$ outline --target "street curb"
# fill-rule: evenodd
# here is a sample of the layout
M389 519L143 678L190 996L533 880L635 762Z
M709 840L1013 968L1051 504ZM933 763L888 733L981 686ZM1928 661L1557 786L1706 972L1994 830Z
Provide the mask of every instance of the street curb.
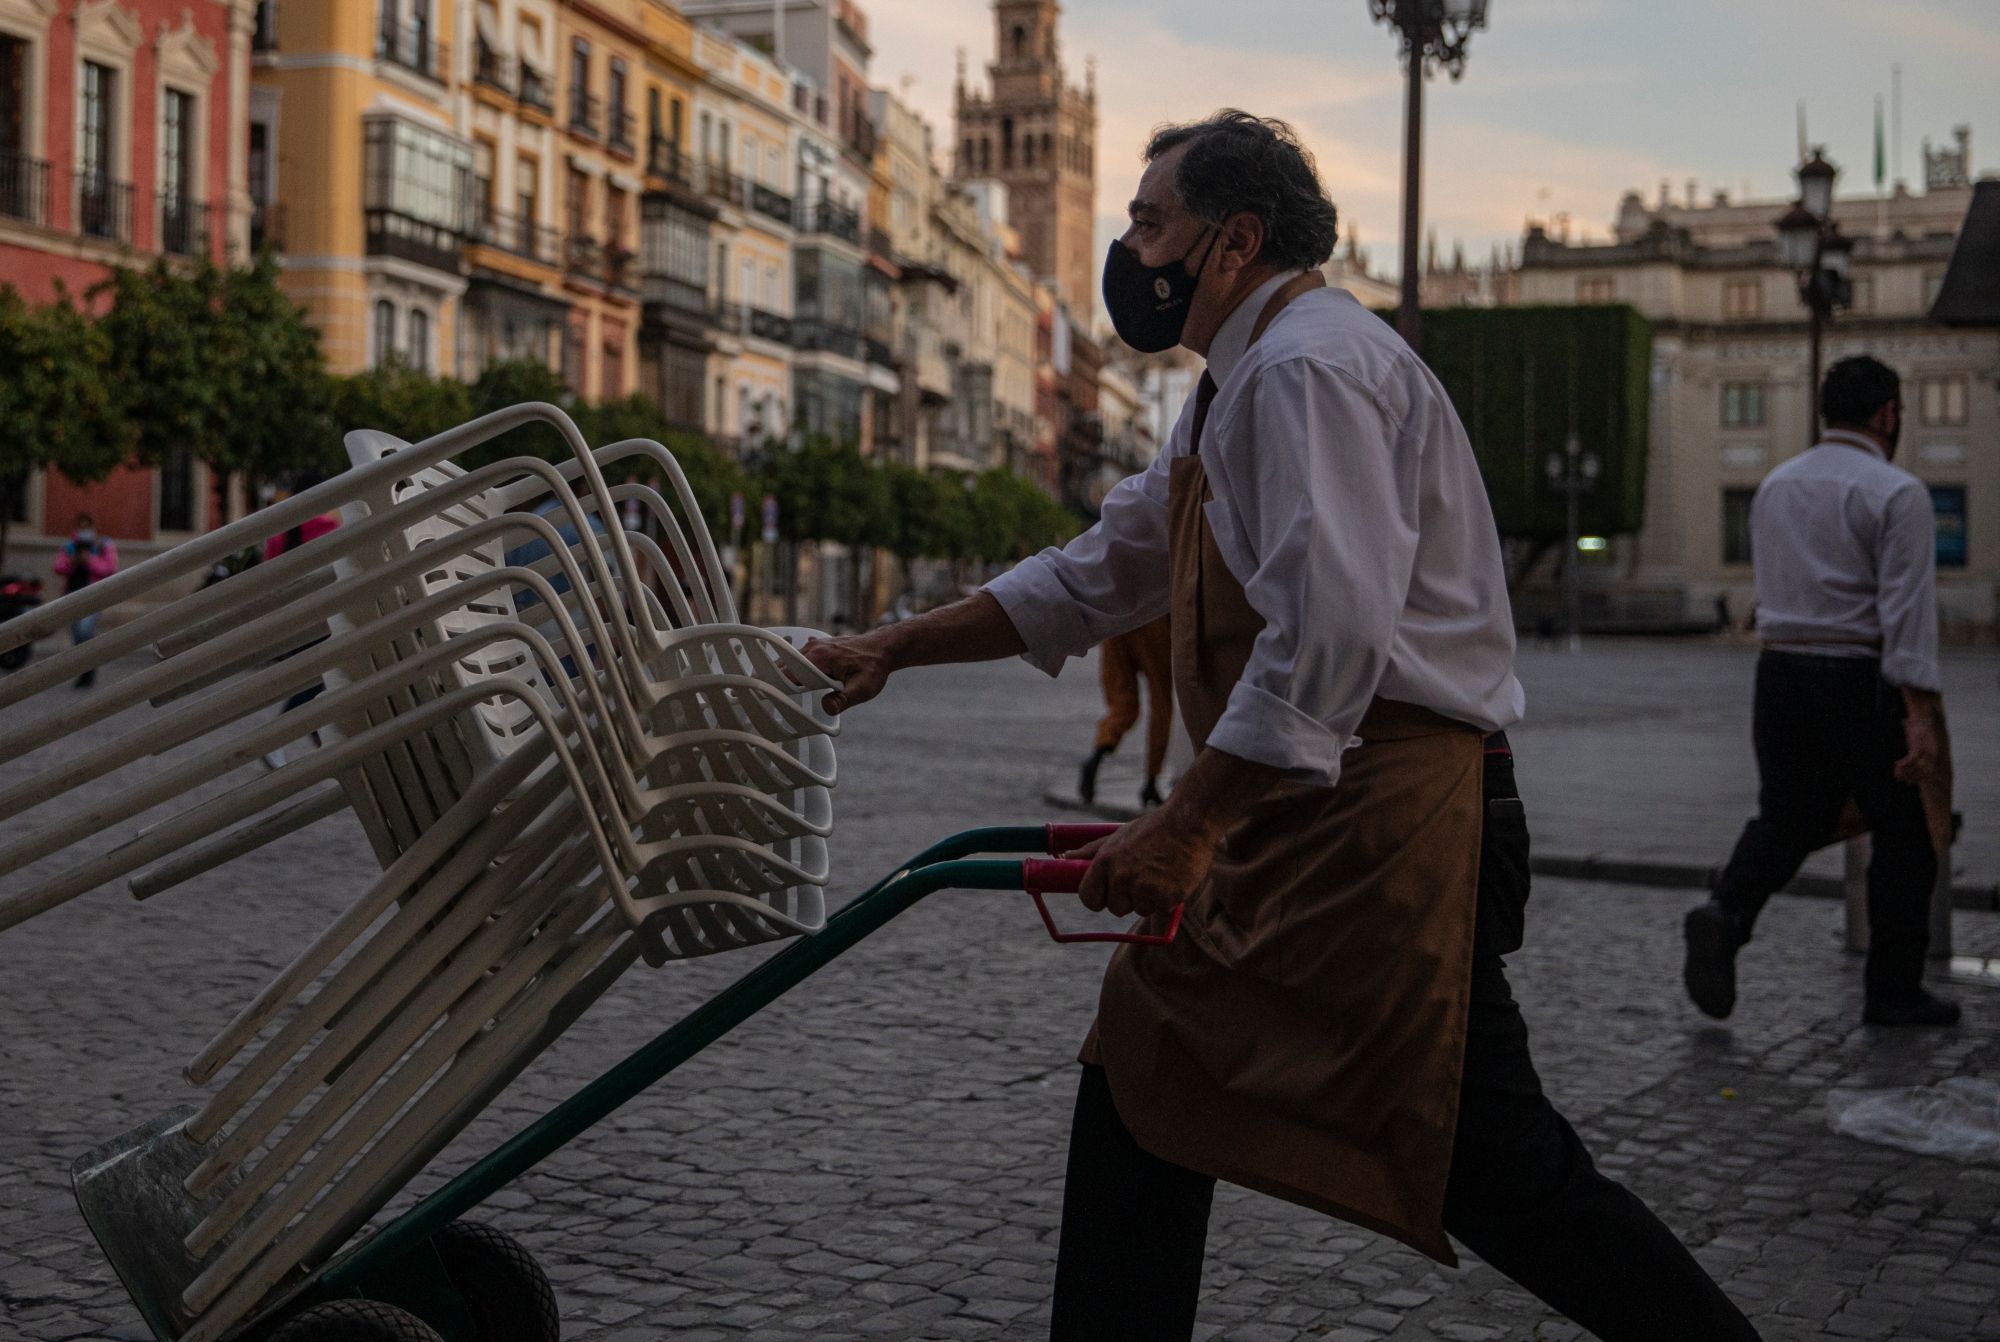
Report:
M1661 888L1712 889L1721 868L1710 865L1583 855L1544 853L1531 856L1530 870L1539 875ZM1043 804L1060 809L1081 812L1106 820L1125 822L1137 818L1141 809L1130 804L1101 801L1086 805L1071 791L1051 789L1042 795ZM1952 888L1953 908L1977 911L2000 911L2000 884L1956 883ZM1839 900L1845 897L1844 881L1832 877L1801 875L1784 889L1787 894Z

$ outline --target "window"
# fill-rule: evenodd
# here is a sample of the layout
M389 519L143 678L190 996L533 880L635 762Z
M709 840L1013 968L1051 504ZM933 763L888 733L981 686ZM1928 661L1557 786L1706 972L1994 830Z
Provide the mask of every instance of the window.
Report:
M515 173L515 207L520 223L532 224L540 221L539 196L539 162L534 156L523 154L518 157Z
M1762 313L1762 288L1760 280L1727 280L1723 294L1725 320L1746 320L1758 318Z
M705 356L700 352L683 346L668 344L661 355L655 393L668 420L676 425L698 427L703 423L702 395L705 375Z
M1938 568L1961 569L1967 567L1968 541L1966 510L1967 489L1961 485L1935 485L1930 487L1935 517L1935 561Z
M1755 492L1752 488L1727 488L1722 493L1722 562L1728 566L1752 563L1751 524L1751 507Z
M628 69L625 60L615 57L610 60L607 101L609 139L615 144L629 144L631 138L628 123L627 98Z
M494 175L495 171L495 155L493 142L484 138L476 138L473 144L472 173L472 207L480 235L484 237L490 234L496 207Z
M1967 422L1968 396L1968 380L1965 374L1919 377L1918 392L1919 422L1928 426L1964 426Z
M259 0L256 10L253 37L253 51L276 51L277 47L276 5L273 0Z
M677 98L670 101L669 137L677 148L680 144L683 136L684 106L681 100Z
M1582 304L1604 304L1612 301L1615 293L1615 281L1607 277L1580 278L1577 283L1577 303Z
M79 172L87 179L100 180L109 177L112 170L112 135L116 74L111 68L94 62L85 62L81 92L81 131Z
M177 447L170 452L158 469L158 507L157 530L161 532L190 531L195 529L194 461L191 450Z
M586 109L590 83L590 44L582 38L574 38L572 45L571 74L570 79L573 99L572 120L587 120L583 113Z
M0 155L25 154L29 147L26 141L25 114L28 84L28 45L25 40L0 32ZM5 203L0 201L0 211L5 209Z
M624 396L626 392L624 385L624 327L606 320L601 347L602 361L600 396L605 399Z
M1723 384L1721 421L1724 428L1752 428L1765 426L1765 387L1763 383L1729 382Z
M11 523L26 523L29 519L28 511L31 474L27 467L10 474L0 474L0 517Z
M648 145L662 138L663 132L661 91L657 85L647 89Z
M374 306L373 333L373 363L379 366L394 352L395 322L396 313L393 303L386 299L379 299Z
M587 227L590 179L586 172L571 166L568 176L567 223L568 232L572 238L583 238L589 236Z
M626 222L627 214L627 193L621 188L607 186L605 210L605 237L608 246L617 249L624 248L627 232Z
M430 349L430 326L428 313L421 309L412 307L408 315L408 355L411 366L419 371L428 372L431 366Z
M194 223L194 138L196 123L195 97L179 90L167 89L164 98L159 194L162 251L183 255L194 253L200 243Z

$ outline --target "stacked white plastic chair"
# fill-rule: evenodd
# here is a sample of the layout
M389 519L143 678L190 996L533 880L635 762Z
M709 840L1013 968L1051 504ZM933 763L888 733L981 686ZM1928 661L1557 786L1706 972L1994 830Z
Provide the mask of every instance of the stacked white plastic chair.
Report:
M149 612L0 682L0 760L17 761L126 710L145 707L102 744L46 765L0 793L0 813L48 816L0 849L0 930L120 878L146 898L345 809L358 817L383 871L186 1065L187 1079L212 1091L182 1132L206 1154L185 1185L193 1212L184 1247L201 1268L183 1296L189 1342L219 1337L293 1275L336 1251L624 970L815 930L823 923L835 724L816 705L829 685L780 633L738 624L728 582L684 477L663 447L636 440L590 451L561 412L538 404L501 412L413 446L374 432L349 435L350 472L0 628L0 650L116 605L149 600ZM342 527L213 587L182 595L217 558L338 506ZM573 452L560 466L522 457L467 471L454 461L497 435L536 421L555 426ZM78 673L136 654L151 662L80 697L66 687ZM606 482L606 467L662 478L668 490ZM272 707L315 681L325 692L275 719ZM144 817L147 828L107 850L101 834ZM264 771L262 758L289 745L282 767ZM644 529L627 530L620 508L637 510Z

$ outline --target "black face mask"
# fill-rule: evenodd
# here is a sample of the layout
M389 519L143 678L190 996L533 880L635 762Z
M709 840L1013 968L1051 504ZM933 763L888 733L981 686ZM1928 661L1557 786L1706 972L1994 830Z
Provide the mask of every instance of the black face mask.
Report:
M1179 259L1159 267L1144 266L1136 252L1117 239L1111 243L1105 263L1102 290L1105 306L1119 338L1137 351L1150 354L1167 350L1179 342L1199 279L1213 245L1214 230L1205 231L1210 245L1191 274L1185 266L1199 240Z

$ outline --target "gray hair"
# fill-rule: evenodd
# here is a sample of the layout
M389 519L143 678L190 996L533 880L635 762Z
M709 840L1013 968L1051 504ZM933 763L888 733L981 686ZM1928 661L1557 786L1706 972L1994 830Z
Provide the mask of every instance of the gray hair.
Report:
M1149 162L1182 145L1188 146L1175 172L1174 187L1184 209L1204 222L1218 227L1237 212L1250 212L1263 223L1265 236L1256 260L1284 269L1311 269L1323 264L1333 253L1337 239L1337 211L1321 184L1313 159L1289 124L1274 118L1261 118L1236 109L1223 109L1203 121L1157 128L1146 147L1143 158Z

